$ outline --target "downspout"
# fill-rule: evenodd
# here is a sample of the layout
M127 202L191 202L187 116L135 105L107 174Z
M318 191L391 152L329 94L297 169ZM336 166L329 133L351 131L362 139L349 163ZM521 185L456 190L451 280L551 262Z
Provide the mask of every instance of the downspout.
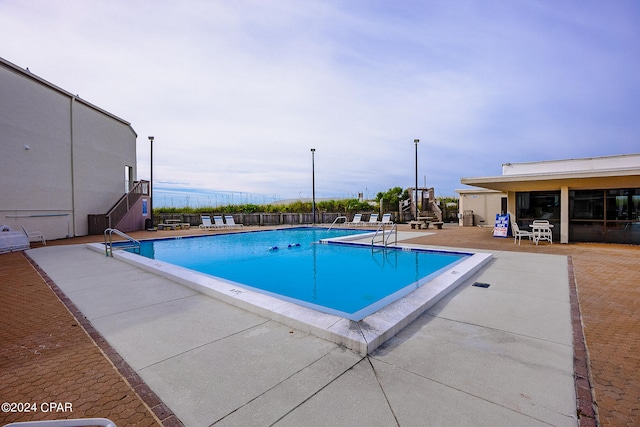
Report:
M67 236L70 237L76 237L76 220L75 216L76 212L75 199L75 188L74 165L74 132L73 113L75 102L75 97L71 95L70 108L70 139L71 173L71 199L72 209L71 216L72 228L73 236Z

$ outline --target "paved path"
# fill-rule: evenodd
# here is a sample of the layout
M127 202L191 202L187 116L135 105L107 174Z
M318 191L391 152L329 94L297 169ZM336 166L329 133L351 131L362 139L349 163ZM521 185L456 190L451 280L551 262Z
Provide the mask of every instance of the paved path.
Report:
M638 422L638 335L637 288L632 279L638 275L638 247L607 245L513 245L511 240L492 238L485 228L446 228L414 240L419 243L484 248L502 252L482 280L493 284L486 290L466 286L439 304L369 357L361 358L318 339L251 315L225 312L224 319L240 317L246 328L225 333L226 322L219 318L214 335L204 324L196 327L209 341L196 343L165 326L168 337L156 338L172 347L153 354L139 350L141 346L120 344L119 349L148 383L188 426L215 420L233 426L238 421L261 426L268 420L255 417L275 417L281 426L315 419L313 414L328 417L344 415L343 424L352 417L379 425L410 425L414 421L452 424L497 425L563 425L574 414L558 408L566 397L550 403L537 389L550 386L537 382L552 370L565 379L573 373L566 366L566 321L546 325L546 316L512 310L507 325L491 325L491 309L498 298L498 308L523 307L534 309L530 301L540 302L541 295L529 295L538 285L552 283L547 280L535 280L535 285L521 281L519 269L533 258L501 251L549 253L572 256L591 358L594 381L602 425L632 425ZM152 322L168 319L164 310L154 314L152 307L136 307L121 313L98 306L93 314L84 313L115 343L119 334L122 344L140 337L152 340L154 328L148 329ZM191 320L191 327L216 301L196 295L175 296L171 283L163 292L170 299L151 305L174 308L168 316L179 314ZM21 363L30 368L34 361L17 361L3 355L15 352L15 343L25 338L3 334L13 324L8 320L10 307L38 306L38 297L22 295L3 305L2 366L12 373ZM221 389L218 380L228 386L217 400L204 402L198 390ZM11 277L15 271L15 254L0 255L0 267ZM179 372L185 361L204 364L197 372ZM47 290L41 279L20 275L22 282ZM0 394L5 401L16 384L3 381ZM556 295L544 307L567 304L567 295ZM175 368L174 377L161 374L160 365ZM535 355L541 344L554 357ZM242 346L248 341L261 344L252 350ZM277 357L265 357L265 353L273 355L275 342L279 351ZM62 372L68 364L56 364L56 372ZM36 329L49 331L52 326L40 324ZM56 276L55 264L44 269ZM497 381L498 387L484 381L487 377ZM518 260L515 266L508 261L514 255ZM69 263L68 255L57 263ZM235 411L225 413L225 408L237 407ZM21 318L31 318L32 314L25 312ZM86 290L75 289L76 297ZM77 383L91 380L90 374ZM135 425L139 423L125 422L118 425ZM68 279L55 278L57 284ZM140 316L150 322L138 322Z
M38 273L21 253L0 254L0 299L2 303L0 313L0 402L29 403L29 411L20 413L0 412L0 425L10 422L63 418L107 417L120 425L157 426L160 422L85 331L79 322L60 301ZM61 403L62 407L52 407L51 402Z

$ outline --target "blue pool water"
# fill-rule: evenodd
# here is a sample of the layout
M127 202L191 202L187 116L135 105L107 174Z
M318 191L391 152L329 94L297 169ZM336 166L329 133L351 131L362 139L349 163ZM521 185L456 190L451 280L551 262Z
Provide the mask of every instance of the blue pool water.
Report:
M143 241L140 254L146 257L167 262L230 281L246 287L325 312L338 315L353 320L359 320L417 288L435 276L441 270L465 258L468 254L415 250L388 249L340 243L319 244L319 240L361 233L357 230L331 230L301 227L289 229L213 235L201 237Z

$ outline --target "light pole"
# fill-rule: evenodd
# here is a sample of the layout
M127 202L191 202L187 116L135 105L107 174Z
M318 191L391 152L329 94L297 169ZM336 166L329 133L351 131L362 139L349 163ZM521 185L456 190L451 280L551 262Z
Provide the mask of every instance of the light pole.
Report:
M153 228L153 172L153 146L154 136L148 136L150 143L150 187L149 191L150 197L149 209L151 222L151 228Z
M311 148L312 160L312 204L313 224L317 223L316 222L316 215L315 194L315 148Z
M415 149L415 196L414 200L415 206L415 218L413 219L417 220L418 218L418 163L418 147L419 139L414 139Z

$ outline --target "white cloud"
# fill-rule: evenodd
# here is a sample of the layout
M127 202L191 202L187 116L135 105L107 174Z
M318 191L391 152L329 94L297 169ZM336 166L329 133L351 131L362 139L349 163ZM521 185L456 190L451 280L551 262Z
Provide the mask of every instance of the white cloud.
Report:
M414 185L414 138L419 138L419 184L435 185L437 194L452 195L461 177L497 175L503 162L619 154L638 151L640 76L638 6L630 1L607 5L572 1L551 7L533 2L508 3L491 1L373 3L369 2L149 1L12 1L0 2L0 44L3 57L131 122L138 135L138 177L149 178L149 135L154 135L154 179L180 186L297 197L311 195L311 147L316 148L316 184L318 193L335 196L382 192L390 187Z

